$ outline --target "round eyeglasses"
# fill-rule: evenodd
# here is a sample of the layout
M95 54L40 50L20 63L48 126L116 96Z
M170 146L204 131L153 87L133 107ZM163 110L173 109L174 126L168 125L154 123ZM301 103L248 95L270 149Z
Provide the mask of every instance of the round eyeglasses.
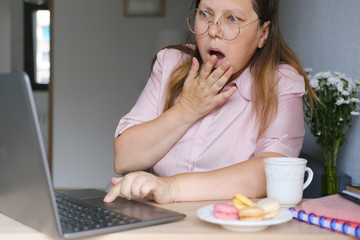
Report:
M196 35L202 35L209 31L210 24L216 24L217 26L218 33L220 37L226 40L233 40L239 35L241 30L250 24L258 20L258 19L245 23L240 20L235 16L231 14L227 15L223 15L217 20L219 21L214 21L214 16L208 12L198 8L191 11L187 17L187 24L191 32Z

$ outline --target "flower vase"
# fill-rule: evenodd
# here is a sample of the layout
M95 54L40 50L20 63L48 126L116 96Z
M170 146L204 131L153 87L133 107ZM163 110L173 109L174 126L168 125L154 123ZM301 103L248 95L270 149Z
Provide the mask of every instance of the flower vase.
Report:
M325 171L321 178L322 180L322 195L325 196L334 194L338 193L339 189L339 178L336 172L336 166L325 166Z
M329 148L329 145L325 147L321 147L322 153L324 160L324 169L325 171L321 178L322 182L322 195L325 196L334 194L338 193L339 189L339 177L337 173L336 172L336 162L338 153L340 146L341 139L333 141L333 142Z

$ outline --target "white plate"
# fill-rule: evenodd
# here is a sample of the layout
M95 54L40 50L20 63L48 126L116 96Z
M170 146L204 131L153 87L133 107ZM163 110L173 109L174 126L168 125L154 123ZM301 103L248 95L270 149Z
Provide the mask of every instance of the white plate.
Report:
M247 232L251 232L260 231L265 229L269 226L284 223L291 220L293 216L290 210L284 208L280 208L278 215L271 219L258 221L252 221L230 220L224 220L217 218L213 215L213 204L197 209L197 215L200 219L210 223L219 224L226 229L234 231Z

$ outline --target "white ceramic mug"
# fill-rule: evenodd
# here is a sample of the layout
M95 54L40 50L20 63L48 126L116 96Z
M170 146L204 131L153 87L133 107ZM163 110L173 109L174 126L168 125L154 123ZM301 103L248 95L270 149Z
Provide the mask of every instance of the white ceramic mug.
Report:
M277 198L280 202L281 207L292 207L297 205L302 200L303 194L303 190L308 187L311 182L313 178L313 171L308 167L306 167L307 160L301 158L279 157L275 157L273 158L268 158L264 159L264 165L266 176L267 193L267 197L272 198ZM304 175L306 171L308 175L306 182L304 184Z

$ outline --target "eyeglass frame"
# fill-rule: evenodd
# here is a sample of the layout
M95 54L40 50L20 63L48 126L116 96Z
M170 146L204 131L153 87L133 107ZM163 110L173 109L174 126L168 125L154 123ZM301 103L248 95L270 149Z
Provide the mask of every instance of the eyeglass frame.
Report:
M200 34L196 34L192 29L190 26L189 19L190 18L192 13L194 12L196 13L198 10L205 11L200 8L196 8L196 9L191 10L188 15L186 19L188 28L194 35L201 35L205 34L209 31L210 25L210 23L215 24L216 24L218 30L219 32L219 23L220 19L225 15L221 15L218 19L217 21L212 20L208 20L208 25L206 31ZM231 41L237 38L240 34L241 30L249 25L254 22L260 20L257 18L249 22L247 22L244 26L240 26L240 23L239 26L238 32L235 37L231 39L227 39L220 35L220 37L224 39L224 40ZM196 14L195 13L195 18L196 18Z

